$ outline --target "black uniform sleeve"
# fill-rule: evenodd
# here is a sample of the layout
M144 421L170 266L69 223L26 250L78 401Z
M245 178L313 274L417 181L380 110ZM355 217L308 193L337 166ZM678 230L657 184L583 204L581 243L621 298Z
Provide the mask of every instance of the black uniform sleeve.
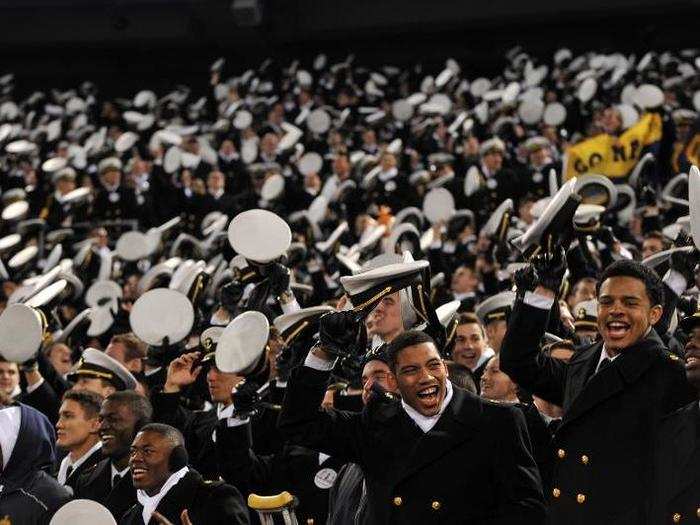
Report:
M216 426L216 447L217 461L221 470L221 475L226 482L238 488L243 494L256 493L267 493L272 483L272 471L274 464L273 456L256 455L252 448L252 438L250 424L245 424L233 427L227 427L225 419Z
M319 409L328 383L330 372L316 370L306 366L301 366L293 371L288 384L287 391L278 423L279 428L286 439L292 443L325 453L332 456L346 458L350 461L360 463L363 439L362 414Z
M544 333L549 314L546 310L528 305L521 300L517 300L508 322L508 327L505 335L500 354L500 362L502 370L511 377L515 383L538 396L559 406L563 404L567 365L562 361L542 355L540 351L540 340Z

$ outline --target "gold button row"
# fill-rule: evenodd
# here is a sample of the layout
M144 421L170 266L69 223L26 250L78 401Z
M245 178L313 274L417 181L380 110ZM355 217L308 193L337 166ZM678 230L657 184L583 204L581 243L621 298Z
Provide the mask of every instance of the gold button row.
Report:
M440 501L434 500L431 504L431 508L436 511L440 509L442 505ZM401 497L397 496L393 498L393 505L398 507L402 505L403 501Z
M583 504L586 500L586 496L583 494L577 494L576 499L576 500L579 504ZM561 495L561 490L558 488L553 488L552 493L553 497L558 499Z

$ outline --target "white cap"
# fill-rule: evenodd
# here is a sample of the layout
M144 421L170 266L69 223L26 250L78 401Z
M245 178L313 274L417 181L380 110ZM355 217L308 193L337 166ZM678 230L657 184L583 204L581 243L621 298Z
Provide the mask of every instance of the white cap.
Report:
M287 223L277 215L266 210L255 209L239 213L230 223L228 231L228 238L231 245L236 252L243 255L246 259L260 263L270 262L278 258L286 252L291 242L291 231Z
M142 341L152 345L160 345L167 336L171 344L178 342L187 337L194 323L194 310L192 305L185 295L177 291L164 288L157 288L147 292L137 299L131 310L129 319L132 330Z

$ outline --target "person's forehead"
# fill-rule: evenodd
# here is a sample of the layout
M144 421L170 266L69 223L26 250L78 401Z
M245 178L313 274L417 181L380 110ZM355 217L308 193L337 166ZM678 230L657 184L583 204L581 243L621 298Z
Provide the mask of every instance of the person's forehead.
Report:
M12 362L0 362L0 369L13 371L17 369L18 367L16 363Z
M626 276L616 276L614 277L609 277L601 284L599 296L633 296L643 298L647 298L646 287L643 281L634 277Z
M156 432L146 431L142 431L137 434L134 440L134 445L147 446L145 445L151 446L155 448L168 447L170 446L170 441L166 437L161 434Z
M463 324L457 326L457 332L462 335L468 335L477 334L481 335L481 329L479 325L474 322Z
M435 358L441 358L434 344L429 342L425 343L420 343L406 347L399 352L397 358L397 362L404 364L409 361L418 361L427 360Z
M60 409L60 412L70 412L78 414L85 414L82 405L78 402L72 399L67 399L62 402Z
M133 417L133 412L128 404L114 401L106 400L108 401L103 402L100 413L103 415L109 414L112 415L118 415L126 418Z
M377 360L372 360L367 363L364 367L363 371L363 375L368 375L379 371L383 371L388 372L389 368L387 364L381 361Z

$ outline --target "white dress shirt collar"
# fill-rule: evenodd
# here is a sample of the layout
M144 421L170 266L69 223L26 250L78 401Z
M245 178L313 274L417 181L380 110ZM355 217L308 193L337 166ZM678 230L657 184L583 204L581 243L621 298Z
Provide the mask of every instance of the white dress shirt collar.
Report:
M67 472L67 469L72 466L73 472L83 464L91 455L102 447L102 441L96 441L98 442L79 458L73 462L71 462L71 457L70 453L66 455L61 462L57 477L58 483L65 484L68 477Z
M446 379L446 394L439 411L435 416L425 416L420 413L409 405L402 399L401 404L408 415L421 429L425 433L429 432L437 423L446 408L451 400L453 395L453 388L450 381Z
M159 492L152 496L149 496L145 491L140 489L136 491L137 499L143 507L142 516L144 524L148 524L153 513L162 499L169 491L173 487L189 472L189 468L186 466L171 475L161 488Z

